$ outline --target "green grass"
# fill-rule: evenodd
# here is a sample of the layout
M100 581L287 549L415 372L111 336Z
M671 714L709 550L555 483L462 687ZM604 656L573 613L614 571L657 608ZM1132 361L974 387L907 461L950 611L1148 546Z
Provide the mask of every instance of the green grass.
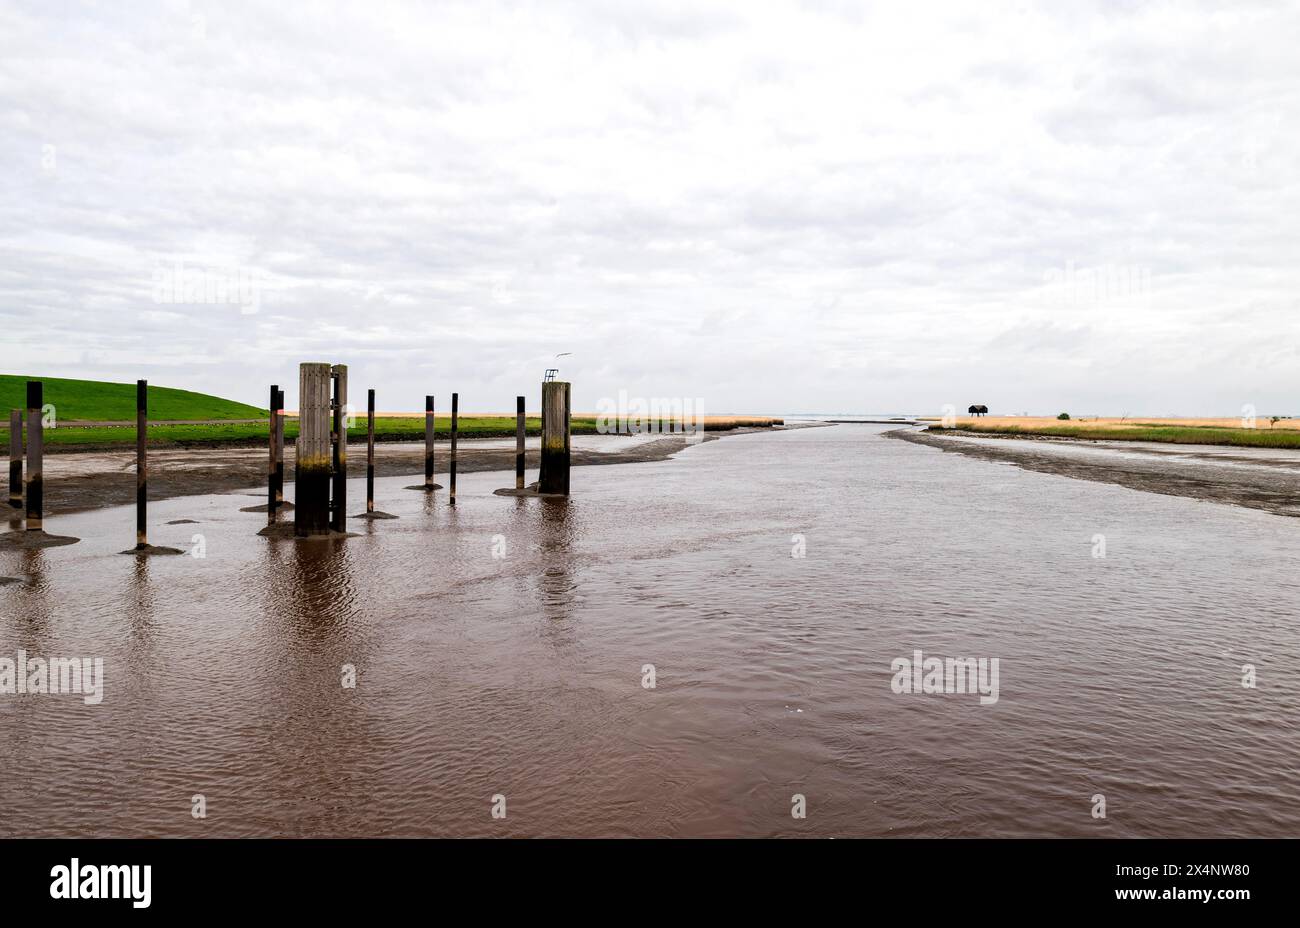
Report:
M956 425L954 430L978 434L1033 435L1107 441L1142 441L1163 443L1300 449L1300 430L1243 429L1212 426L1169 426L1136 424L1129 428L1090 428L1083 424L1028 429L1016 426L985 426L962 424ZM935 431L947 431L936 427Z
M157 446L211 444L261 445L267 441L267 425L231 423L216 425L172 425L150 426L149 443ZM135 427L58 427L44 431L45 446L101 446L106 448L134 446ZM458 435L462 438L514 437L517 420L513 417L461 417L458 424ZM382 441L421 441L424 434L424 418L381 418L376 418L376 439ZM572 434L596 434L595 418L575 418L570 421ZM367 433L366 420L362 415L348 431L350 443L365 442ZM444 441L450 438L449 420L438 418L435 438ZM287 417L285 425L286 440L291 442L298 434L298 420ZM540 418L526 418L526 432L530 435L540 434ZM8 447L8 427L0 429L0 450Z
M26 407L26 383L28 379L39 379L43 382L45 403L54 405L57 420L108 421L133 421L136 414L136 383L119 383L0 374L0 410ZM200 393L151 385L148 390L149 416L151 420L246 419L268 416L267 410Z

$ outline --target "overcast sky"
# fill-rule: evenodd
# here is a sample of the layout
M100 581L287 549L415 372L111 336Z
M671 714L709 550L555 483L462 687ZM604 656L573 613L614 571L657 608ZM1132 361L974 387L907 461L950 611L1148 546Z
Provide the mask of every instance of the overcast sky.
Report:
M583 410L625 389L631 396L700 398L706 412L926 412L984 402L995 412L1238 415L1243 405L1300 416L1300 171L1297 148L1300 15L1295 4L1070 4L618 3L17 3L0 0L0 371L129 381L138 378L263 403L268 383L286 383L294 406L299 360L349 363L353 396L374 385L382 409L421 409L423 394L460 392L466 410L507 410L521 391L534 409L543 370L557 362Z

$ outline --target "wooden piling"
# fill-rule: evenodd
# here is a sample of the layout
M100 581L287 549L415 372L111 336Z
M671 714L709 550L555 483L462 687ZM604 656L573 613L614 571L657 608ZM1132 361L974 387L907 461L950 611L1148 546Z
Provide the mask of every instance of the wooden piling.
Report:
M333 452L332 461L333 491L331 528L336 532L346 533L347 427L344 420L348 394L347 385L347 365L334 365L331 371L334 391L333 406Z
M367 421L367 493L366 512L371 513L375 512L374 497L375 463L375 391L372 387L368 392Z
M525 468L525 439L526 429L525 396L517 396L516 452L516 477L515 486L517 490L524 490Z
M434 490L434 461L435 439L435 396L426 396L425 413L425 476L424 485L427 490Z
M27 469L25 490L26 508L26 530L31 531L43 531L43 383L39 381L27 381Z
M147 530L147 380L137 380L136 446L137 454L136 509L136 549L148 548Z
M274 500L277 511L284 507L284 476L285 466L284 443L285 418L284 413L285 395L283 389L277 389L272 411L273 415L275 454L275 477Z
M267 500L268 522L273 524L276 520L277 502L276 484L277 468L277 418L276 405L278 392L278 385L271 385L269 392L268 445L269 449L268 464L268 491Z
M570 388L569 382L552 381L543 383L542 400L542 429L540 469L538 487L538 493L568 495L570 488L569 474L570 464Z
M300 365L299 434L296 444L295 505L295 534L301 537L328 534L330 527L329 505L331 450L329 421L330 393L332 378L331 366L327 363L304 363Z
M454 505L456 493L457 461L458 426L458 393L452 393L451 428L449 478L449 502Z
M23 451L23 421L22 410L12 409L10 414L9 437L9 505L17 510L23 507L23 490L22 481L23 465L22 461Z

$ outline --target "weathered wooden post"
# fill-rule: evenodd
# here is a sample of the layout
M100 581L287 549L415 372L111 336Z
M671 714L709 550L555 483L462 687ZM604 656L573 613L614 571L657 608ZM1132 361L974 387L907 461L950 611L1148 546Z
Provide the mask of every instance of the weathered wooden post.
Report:
M136 507L136 549L148 548L147 530L147 380L137 380L136 446L137 454Z
M137 478L136 483L136 543L134 547L120 553L140 556L159 555L180 555L185 553L178 549L169 547L157 547L149 544L147 536L147 447L148 425L148 386L146 380L137 380L136 403L137 408L136 423Z
M284 389L277 389L272 411L273 415L275 454L275 504L277 511L284 508L284 437L285 427L284 404Z
M31 531L43 531L43 422L43 383L39 381L27 381L27 470L25 491L26 507L26 530Z
M449 477L449 502L454 505L456 494L457 460L458 426L458 393L452 393L451 429Z
M366 481L366 511L354 517L359 519L376 520L397 519L398 517L385 512L377 511L375 507L375 476L376 472L375 455L375 390L369 388L367 402L367 458Z
M425 478L424 485L427 490L434 490L435 418L435 397L430 395L426 397L425 414Z
M268 522L273 524L276 520L277 502L276 482L277 470L277 407L278 385L271 385L269 399L268 438L269 453L268 462L268 493L267 500Z
M334 531L341 533L346 532L347 426L345 419L347 400L347 365L334 365L331 370L334 391L333 404L333 432L332 436L333 450L332 460L333 484L333 499L331 505L333 512L332 527Z
M300 537L328 534L330 529L329 506L331 451L329 420L331 366L327 363L301 363L300 368L299 433L296 445L296 487L295 534Z
M431 395L425 395L425 436L424 459L424 478L423 483L409 486L405 489L429 492L439 489L443 486L434 482L436 429L435 422L435 397Z
M538 493L568 495L570 487L569 475L570 461L570 386L568 382L548 381L543 383L542 400L542 425L541 454Z
M371 513L375 512L374 497L374 489L375 467L374 457L375 451L375 429L374 425L375 411L375 391L372 387L368 392L367 421L367 490L366 513Z
M526 429L525 396L517 396L516 452L516 477L515 486L517 490L524 490L525 468L525 439Z
M10 414L9 437L9 505L16 509L22 508L23 490L22 481L23 465L22 461L23 451L23 431L22 412L18 409L12 409Z

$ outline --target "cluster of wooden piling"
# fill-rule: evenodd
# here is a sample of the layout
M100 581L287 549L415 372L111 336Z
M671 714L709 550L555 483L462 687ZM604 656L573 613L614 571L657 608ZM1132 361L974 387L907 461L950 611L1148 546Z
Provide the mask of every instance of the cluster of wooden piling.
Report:
M43 381L28 381L26 385L26 473L24 478L22 461L24 450L23 432L24 416L19 410L12 410L10 417L10 507L24 510L24 532L9 532L0 537L0 549L30 549L73 544L78 540L70 537L50 535L44 531L43 452L44 403Z
M305 363L300 366L299 434L296 442L295 499L294 534L299 537L323 536L346 531L346 483L347 431L344 421L344 411L347 401L347 366L324 363Z
M347 366L324 363L300 364L299 434L296 441L295 504L284 501L285 394L277 384L270 387L269 397L267 492L268 534L284 534L276 518L281 511L294 509L293 535L302 538L346 534L347 460ZM25 443L23 411L12 409L10 417L9 503L12 509L25 509L26 547L71 543L77 540L46 535L43 530L43 383L28 381ZM507 495L568 495L570 458L570 383L549 381L543 383L541 465L537 485L525 488L525 397L517 396L515 487L497 492ZM181 554L178 549L153 547L148 540L148 384L139 379L136 394L136 545L123 554ZM367 390L367 437L366 510L356 518L388 519L397 517L375 510L375 390ZM435 446L435 397L426 395L424 483L410 488L431 491L443 488L434 482ZM451 407L448 503L456 504L459 416L459 393L452 393ZM18 546L15 532L0 537L0 547ZM26 475L22 470L26 451Z

